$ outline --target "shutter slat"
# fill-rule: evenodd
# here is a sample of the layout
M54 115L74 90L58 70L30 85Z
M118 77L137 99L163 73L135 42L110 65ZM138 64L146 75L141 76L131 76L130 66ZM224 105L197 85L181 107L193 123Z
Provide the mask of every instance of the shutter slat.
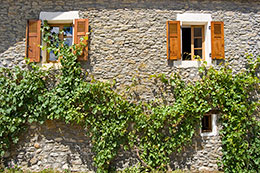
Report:
M75 20L74 35L74 42L75 44L79 44L80 43L80 39L83 37L87 36L87 34L89 31L89 24L88 19L77 19ZM88 44L87 40L82 41L87 45L83 48L83 52L82 55L78 56L78 61L86 61L88 59Z
M213 59L225 59L224 42L224 22L218 22L214 21L212 22L211 23L211 44L212 52L211 50L212 58Z
M167 21L167 59L172 60L180 60L181 58L181 50L180 33L180 21Z
M27 21L26 32L26 58L27 56L30 60L30 62L40 62L40 52L41 30L40 32L41 24L41 20L29 20Z

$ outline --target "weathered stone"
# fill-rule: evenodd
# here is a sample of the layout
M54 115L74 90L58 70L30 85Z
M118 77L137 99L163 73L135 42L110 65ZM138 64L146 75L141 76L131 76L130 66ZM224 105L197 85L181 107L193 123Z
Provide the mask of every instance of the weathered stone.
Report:
M64 139L60 137L57 138L55 138L55 141L60 142Z
M63 170L68 169L69 169L69 165L68 164L64 164L62 167Z
M34 146L36 149L40 148L40 144L39 143L35 143Z
M33 165L37 163L38 161L39 160L35 157L33 157L30 161L31 164Z
M55 157L59 156L59 154L55 153L51 153L50 156Z

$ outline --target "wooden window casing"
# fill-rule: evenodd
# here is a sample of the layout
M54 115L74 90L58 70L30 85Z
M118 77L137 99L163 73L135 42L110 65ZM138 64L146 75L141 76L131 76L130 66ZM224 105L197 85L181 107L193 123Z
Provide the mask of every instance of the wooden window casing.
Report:
M205 60L205 37L204 26L202 25L184 25L182 28L182 60L186 60L193 61L198 60L195 55L197 55L196 51L201 51L200 59L203 60ZM188 50L189 48L190 52L184 52L184 50ZM184 33L184 29L186 30ZM186 40L190 40L190 42L188 41ZM186 34L188 35L183 35ZM189 31L190 29L190 33Z
M205 41L204 26L202 25L197 25L199 26L193 25L191 27L191 60L198 60L195 57L195 52L196 50L201 51L202 51L202 57L200 57L201 60L205 60ZM201 39L202 41L202 43L200 47L195 47L195 39ZM200 28L201 30L201 36L195 36L194 32L196 28Z

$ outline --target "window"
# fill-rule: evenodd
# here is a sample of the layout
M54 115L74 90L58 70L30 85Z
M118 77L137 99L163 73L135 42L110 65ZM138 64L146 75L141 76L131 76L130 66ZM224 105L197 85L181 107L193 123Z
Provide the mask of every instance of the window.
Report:
M59 38L60 40L64 40L65 44L68 44L66 45L71 46L73 42L73 28L72 24L50 24L50 32L52 33L59 34ZM47 53L47 62L57 62L58 60L58 58L52 50L50 53ZM63 30L65 32L62 34L59 33Z
M200 132L201 136L216 136L218 133L217 120L217 116L216 112L212 111L204 115L202 119L201 120L201 128Z
M205 132L212 132L212 115L211 114L207 114L203 116L202 121L202 133Z
M224 59L224 23L211 21L211 15L209 14L183 13L185 14L177 14L177 21L167 21L167 28L166 26L167 34L167 60L176 60L176 65L181 65L187 67L191 67L198 66L197 59L201 59L208 62L209 65L213 60L220 59Z
M41 42L41 33L40 29L42 21L46 20L50 26L52 32L58 34L60 39L64 40L66 44L70 46L73 44L79 44L81 37L87 36L89 27L88 26L88 19L78 19L78 11L73 11L69 12L40 12L40 20L28 20L26 30L26 57L30 58L30 62L38 62L42 64L47 64L59 62L59 59L53 51L49 53L45 50L41 51L39 45L47 46L45 42ZM78 57L78 61L86 61L88 56L88 46L83 48L83 54ZM65 31L64 34L60 34L61 29ZM86 46L87 43L85 39Z

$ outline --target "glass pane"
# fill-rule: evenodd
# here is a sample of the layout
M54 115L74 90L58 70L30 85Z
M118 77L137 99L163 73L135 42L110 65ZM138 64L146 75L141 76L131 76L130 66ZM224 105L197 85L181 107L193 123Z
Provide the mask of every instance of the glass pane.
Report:
M182 28L182 60L191 60L191 28Z
M193 58L197 59L202 58L202 50L194 50L194 55L195 57Z
M72 30L72 26L65 26L64 29L64 35L67 36L72 36L73 31Z
M194 48L202 48L202 38L195 38L194 41Z
M69 46L73 45L72 44L72 38L64 38L64 43Z
M51 33L54 34L59 34L59 27L51 27Z
M52 50L49 54L49 61L57 61L58 59L56 55L55 55L53 51Z
M202 37L202 28L194 28L194 37Z
M211 117L209 116L204 116L202 120L202 130L205 131L211 131Z

